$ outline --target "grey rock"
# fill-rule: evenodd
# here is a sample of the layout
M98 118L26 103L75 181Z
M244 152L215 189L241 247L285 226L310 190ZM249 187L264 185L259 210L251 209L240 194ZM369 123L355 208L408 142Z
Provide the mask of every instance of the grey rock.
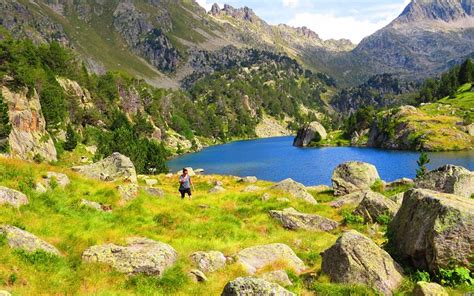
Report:
M327 138L327 133L324 127L318 122L314 121L304 126L300 129L298 131L296 138L294 139L293 146L302 147L308 146L312 141L318 142Z
M70 180L68 176L62 173L52 172L47 172L47 174L44 179L45 182L48 187L51 187L51 183L54 178L55 181L59 187L63 188L70 184Z
M273 271L262 274L259 277L269 282L272 282L280 285L284 287L289 286L293 284L289 278L287 273L283 270L276 270L278 271Z
M398 257L411 263L414 268L434 272L441 268L446 268L451 264L473 268L471 263L473 251L472 239L474 235L474 200L454 195L442 193L424 189L412 189L405 193L402 205L389 226L390 238L388 243Z
M190 278L195 282L204 282L208 281L208 279L205 274L201 271L196 269L194 269L189 272L189 274Z
M216 186L210 189L209 192L210 193L220 193L225 191L225 189L221 186L216 185Z
M226 258L222 252L216 251L202 252L204 251L199 251L191 254L191 260L195 265L198 269L206 273L210 272L214 272L221 269L225 268L226 264Z
M145 182L147 186L153 186L159 183L158 182L156 179L145 179Z
M277 190L279 190L288 193L293 197L299 199L301 199L311 204L317 204L317 202L314 198L306 189L304 185L293 180L289 178L278 183L272 187L272 189Z
M385 184L385 189L388 190L393 189L400 186L410 186L414 185L414 180L409 178L401 178Z
M359 191L368 190L376 181L380 179L377 169L372 164L356 161L351 161L338 165L334 171L332 177L332 183L335 195L344 195L355 192Z
M404 193L404 192L400 193L394 195L390 197L390 199L399 205L401 205L403 201Z
M271 197L272 196L268 193L264 193L261 197L261 200L264 201L268 201Z
M101 263L106 264L111 266L118 271L122 273L133 274L143 274L161 277L164 271L175 263L178 257L177 253L170 245L149 239L145 238L131 238L127 240L127 246L121 246L113 244L108 244L93 246L87 249L83 253L82 258L84 262Z
M13 226L7 225L0 225L0 233L6 237L8 244L11 248L24 250L24 251L32 253L38 251L43 251L54 255L61 256L60 252L52 245L48 243L34 235L28 232Z
M6 187L0 186L0 205L2 205L7 204L16 208L18 208L29 203L28 197L24 194L20 192Z
M258 186L252 185L250 185L246 187L241 191L244 192L255 192L263 190L263 188Z
M369 191L365 193L364 197L353 213L359 215L363 217L365 222L373 223L377 222L379 217L382 215L387 215L392 218L398 210L400 205L388 198L379 193Z
M368 191L359 191L361 192L356 192L345 195L342 196L331 202L330 203L331 207L338 208L339 208L345 205L358 205L363 199Z
M277 262L284 262L297 273L301 273L306 267L303 262L294 252L291 248L284 244L278 243L273 244L261 245L247 248L236 254L236 261L242 265L249 274L255 274L259 269Z
M447 296L449 295L445 289L440 285L436 283L431 283L420 281L421 282L417 282L413 291L413 296Z
M296 294L290 292L277 284L266 281L265 280L251 277L240 277L228 283L227 283L221 295L224 296L242 296L246 295L271 296L296 296Z
M337 222L321 216L313 214L307 214L301 213L297 211L293 208L288 208L281 211L270 211L270 216L280 221L285 228L292 230L302 229L312 231L330 231L338 227L340 225Z
M87 177L99 180L106 181L128 181L133 183L137 183L137 176L135 168L131 160L127 157L119 153L115 152L110 156L102 160L95 163L88 165L74 167L71 169Z
M474 194L474 173L460 166L446 165L429 172L423 176L415 179L415 188L422 188L441 192L453 194L469 198Z
M163 197L165 193L164 192L162 189L154 187L142 187L143 190L150 195L157 197Z
M399 287L403 280L403 275L401 267L390 257L390 255L379 247L373 241L354 230L343 232L334 245L322 253L322 271L329 276L332 282L350 284L364 284L375 288L385 295L392 295L392 292Z
M112 207L104 205L100 203L91 201L84 199L82 199L80 204L83 206L99 211L106 212L110 212Z
M245 177L240 178L236 181L238 182L247 183L256 183L258 181L257 177L253 176L247 176Z

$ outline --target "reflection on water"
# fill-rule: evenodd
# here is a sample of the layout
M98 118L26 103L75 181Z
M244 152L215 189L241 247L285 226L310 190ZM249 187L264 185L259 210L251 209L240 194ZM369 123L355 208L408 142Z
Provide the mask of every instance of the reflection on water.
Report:
M278 138L263 139L248 141L240 141L218 146L209 147L199 152L182 156L172 160L168 164L172 171L176 171L183 167L188 166L195 168L204 168L207 174L220 174L242 176L252 175L264 180L277 181L287 178L291 178L306 185L330 184L331 174L335 167L342 162L353 160L365 161L374 164L383 180L390 181L403 177L414 178L417 166L416 162L420 153L408 151L393 151L370 148L348 147L302 148L297 148L292 146L293 137L280 137ZM463 166L474 171L474 151L462 151L460 152L443 152L429 153L432 162L427 166L432 169L448 163Z

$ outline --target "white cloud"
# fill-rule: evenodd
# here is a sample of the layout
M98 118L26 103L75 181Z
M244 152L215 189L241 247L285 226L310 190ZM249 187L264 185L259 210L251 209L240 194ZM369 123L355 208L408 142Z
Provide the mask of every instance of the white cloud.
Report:
M299 0L282 0L282 2L283 6L288 7L289 7L293 8L298 6L299 2Z
M202 7L206 9L206 11L209 11L214 3L215 2L204 0L196 0L197 3Z
M411 0L404 0L403 3L386 5L382 5L365 10L358 11L352 15L342 16L338 16L333 13L322 13L312 12L296 13L288 23L289 25L298 27L305 26L313 30L323 39L340 39L342 38L349 39L354 43L359 43L365 37L370 35L388 24L401 13L403 9Z

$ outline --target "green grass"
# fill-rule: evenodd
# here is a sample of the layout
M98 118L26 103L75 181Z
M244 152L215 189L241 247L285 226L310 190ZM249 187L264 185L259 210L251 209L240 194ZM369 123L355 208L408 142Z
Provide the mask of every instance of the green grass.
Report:
M343 229L352 228L371 236L378 244L384 243L383 228L374 236L372 226L359 223L344 225L331 232L287 231L267 213L271 210L280 210L291 206L302 212L318 214L342 222L349 210L347 206L340 210L330 207L328 203L335 198L330 190L313 194L320 204L310 205L294 199L283 193L269 189L272 183L259 180L256 185L267 189L257 193L242 193L247 184L239 183L232 177L216 176L194 176L196 191L192 200L180 200L176 188L176 177L156 176L158 186L166 192L164 198L155 198L141 191L137 198L127 203L121 201L114 184L85 179L69 170L57 166L33 164L15 160L0 158L0 184L24 192L29 198L30 203L18 209L0 205L0 224L9 224L25 229L57 247L63 256L57 257L38 252L31 254L9 248L4 237L0 237L0 287L18 295L203 295L219 295L227 282L246 273L238 264L231 264L221 271L208 274L209 282L197 284L190 281L187 274L193 267L189 259L192 253L199 250L220 250L227 256L231 256L246 247L271 243L284 243L291 247L308 267L307 273L300 277L290 272L295 285L288 288L299 295L308 295L315 292L322 295L371 295L371 290L365 287L330 284L325 276L321 274L321 252L333 244ZM170 244L179 254L178 262L160 278L141 275L129 276L117 272L106 265L83 263L81 259L82 252L91 245L109 243L124 244L126 239L135 236L141 236ZM43 194L36 193L33 187L50 170L67 173L72 183L63 189L58 187ZM80 206L80 200L84 198L113 206L113 212L104 213ZM218 179L227 191L217 194L206 193ZM307 286L302 278L315 273L314 285ZM267 201L261 201L262 192L270 192L271 198ZM279 197L289 197L290 203L278 202ZM270 266L259 272L270 270ZM282 265L273 267L286 268Z

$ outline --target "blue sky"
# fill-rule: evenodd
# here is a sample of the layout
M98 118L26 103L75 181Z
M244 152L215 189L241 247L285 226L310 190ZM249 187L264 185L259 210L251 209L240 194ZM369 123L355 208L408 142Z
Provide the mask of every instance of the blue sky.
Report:
M324 39L334 38L335 39L346 38L357 44L363 38L383 27L400 14L405 6L411 1L407 0L216 0L198 0L196 1L208 10L215 1L222 7L224 3L237 7L247 6L251 8L268 23L273 24L283 23L294 26L307 26L318 34Z

